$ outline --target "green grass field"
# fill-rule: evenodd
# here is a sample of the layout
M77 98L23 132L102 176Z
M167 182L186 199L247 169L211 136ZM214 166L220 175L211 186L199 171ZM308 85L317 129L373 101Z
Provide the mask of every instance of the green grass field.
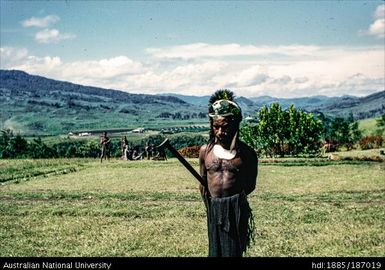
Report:
M378 127L377 126L377 120L381 118L377 117L375 118L373 118L361 120L357 121L359 122L359 128L362 132L363 136L367 136L380 135L385 136L385 130L382 131L382 133L380 132Z
M0 160L0 240L0 257L23 256L39 257L44 256L61 256L186 257L206 257L208 246L205 209L197 189L198 183L176 159L165 161L131 161L111 160L101 164L99 160L87 159L54 159L50 160ZM256 191L249 196L256 226L256 239L246 256L252 257L287 256L374 256L384 257L385 253L385 164L380 162L335 162L324 160L297 160L291 163L286 159L282 162L273 163L261 159ZM198 169L198 159L189 159L192 165Z

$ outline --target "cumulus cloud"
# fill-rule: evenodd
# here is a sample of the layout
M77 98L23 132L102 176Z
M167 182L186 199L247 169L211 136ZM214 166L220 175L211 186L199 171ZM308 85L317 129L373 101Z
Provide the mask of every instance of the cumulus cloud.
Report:
M21 22L23 27L34 27L45 28L44 30L38 31L35 35L35 39L38 43L42 43L46 44L51 43L57 43L64 40L67 40L76 38L76 35L72 33L60 33L59 29L51 28L47 28L53 24L54 24L61 19L56 15L49 15L44 17L32 17Z
M29 54L28 50L24 48L2 47L0 50L1 54L0 69L12 69L21 70L35 74L39 74L49 76L55 75L49 71L53 71L61 66L62 62L60 58L55 56L55 57L46 56L44 57L37 57Z
M56 43L62 41L62 40L73 39L77 36L76 35L71 33L60 33L59 30L55 29L45 29L41 31L40 31L35 34L35 40L40 43Z
M214 52L197 53L191 58L164 58L153 55L141 62L122 55L114 57L96 60L64 62L57 56L46 56L40 57L32 55L25 49L19 49L8 47L1 48L1 68L10 69L20 69L33 74L37 74L60 80L65 80L81 84L129 91L133 93L152 93L170 92L194 95L210 95L214 90L226 87L231 89L239 96L243 95L248 97L264 95L283 97L292 97L316 95L338 96L348 94L360 96L383 90L384 85L385 53L382 46L374 47L316 47L310 56L298 53L275 55L271 57L271 52L276 52L279 46L270 47L266 46L259 47L251 45L213 45L205 44L206 48L222 47L227 48L265 48L265 53L258 58L248 57L239 57L239 50L233 50L234 56L228 51L212 58ZM175 52L174 56L179 55L180 47L171 48L157 48L156 52ZM289 49L295 46L284 46ZM191 47L197 46L193 43Z
M21 22L22 26L25 27L40 27L42 28L47 27L59 21L60 19L58 16L54 15L50 15L40 18L32 17Z
M223 87L220 88L231 88L250 87L260 85L266 82L269 77L264 68L258 65L255 65L248 68L237 71L231 72L227 71L223 76L216 77L216 81L220 84L222 81Z
M118 56L116 57L98 60L84 61L76 61L63 64L61 68L57 72L57 76L64 79L71 78L71 81L76 83L114 89L126 90L130 90L136 85L133 79L136 76L147 72L146 68L139 62L133 60L125 56Z
M23 62L28 56L28 50L24 48L19 49L11 47L1 47L0 50L0 57L1 61L0 62L1 68L6 68L7 66L11 66L17 63Z
M368 30L364 31L364 34L371 35L372 35L380 39L384 38L385 36L385 4L382 4L377 7L375 12L374 15L374 22L370 25Z

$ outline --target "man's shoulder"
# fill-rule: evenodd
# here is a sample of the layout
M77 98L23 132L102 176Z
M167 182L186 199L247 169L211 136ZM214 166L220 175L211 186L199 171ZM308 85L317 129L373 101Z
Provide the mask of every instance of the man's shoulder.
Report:
M247 144L241 141L239 141L239 144L240 150L246 154L252 155L256 155L255 150Z
M202 145L200 148L199 153L199 158L201 159L205 159L206 154L207 144L204 144L206 145Z
M239 141L239 146L243 148L244 149L253 150L253 148L249 146L249 145L244 142L240 140Z
M208 144L205 144L201 146L199 151L202 152L206 151L207 145Z

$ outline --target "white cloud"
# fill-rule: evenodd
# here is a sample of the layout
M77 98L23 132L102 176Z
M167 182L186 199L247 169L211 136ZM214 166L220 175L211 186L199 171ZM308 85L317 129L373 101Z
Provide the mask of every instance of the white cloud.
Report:
M69 33L60 33L59 30L55 29L45 29L41 31L40 31L35 34L35 40L40 43L56 43L60 41L69 39L73 39L77 36L75 34Z
M374 22L374 23L370 25L369 30L369 34L372 35L376 36L378 38L384 38L385 36L385 19L379 19Z
M375 19L384 19L385 17L385 4L381 4L383 5L379 5L376 9L374 16Z
M247 45L233 44L215 45L203 43L194 43L185 45L175 46L167 48L149 48L145 51L154 57L159 58L191 59L193 58L210 57L239 56L248 56L273 55L273 54L290 56L301 55L310 55L320 49L316 46L301 45L279 46L259 46Z
M274 78L273 83L283 84L286 84L292 81L291 77L286 75L283 76L275 79ZM297 83L301 81L302 80L297 80L299 79L295 80L296 83L297 81Z
M370 35L372 35L379 39L385 38L385 4L382 4L377 7L375 12L374 15L374 22L370 25L368 30L364 31L363 30L363 34Z
M53 74L49 72L59 67L62 63L59 57L51 57L47 56L43 57L37 57L29 54L28 50L24 48L1 47L0 50L1 55L0 68L3 69L14 69L21 70L35 74L39 74L48 76L52 76Z
M19 49L7 47L1 48L1 68L12 69L20 69L30 73L81 84L129 91L135 93L152 93L171 92L196 95L208 95L218 89L227 87L231 89L239 96L253 96L268 95L282 97L289 97L319 95L338 96L348 94L361 96L384 90L385 53L383 46L373 47L335 47L279 46L261 46L228 44L218 45L204 44L205 51L200 53L189 51L190 58L179 58L174 56L181 55L183 48L194 48L196 44L181 47L163 48L152 48L153 52L167 52L166 60L158 55L145 59L143 63L122 55L106 59L82 61L63 62L59 57L53 56L40 57L32 55L25 49ZM258 51L259 57L240 57L238 49L233 48L251 48L254 52ZM213 48L229 48L215 56ZM277 48L284 48L284 53L280 52ZM296 52L302 47L304 51ZM173 58L168 58L172 52ZM260 53L264 50L265 54Z
M103 87L107 88L124 89L128 86L126 83L132 75L141 73L145 71L141 63L132 60L125 56L118 56L113 58L89 61L77 61L64 64L58 72L58 75L63 78L72 78L71 81L82 84Z
M35 40L40 43L46 43L44 44L53 43L57 43L63 40L72 39L76 38L76 35L72 33L60 33L60 31L54 28L47 28L61 19L56 15L47 15L49 16L42 17L36 18L38 17L32 17L28 19L21 22L23 27L33 27L46 28L46 29L40 31L35 34Z
M41 28L50 26L50 25L55 23L59 21L60 19L58 16L54 15L50 15L40 18L32 17L28 19L21 22L22 26L25 27L41 27Z
M306 83L309 79L306 77L297 77L299 78L295 78L294 81L295 83L299 84Z
M219 88L231 88L250 87L260 85L264 83L268 80L269 76L262 66L255 65L245 69L243 69L237 72L235 71L228 74L224 74L224 76L220 76L215 78L218 83L223 85Z
M24 48L18 49L10 47L1 47L0 50L0 56L1 62L0 60L1 67L6 66L12 65L12 63L19 63L26 59L28 55L28 50Z
M59 57L49 57L51 56L40 57L29 55L26 49L8 48L1 48L1 69L16 69L25 71L31 74L35 74L59 80L63 80L85 85L116 89L128 89L133 85L131 81L134 75L143 73L146 71L142 64L132 60L125 56L119 56L107 59L87 61L77 61L64 63ZM23 56L15 60L17 55Z

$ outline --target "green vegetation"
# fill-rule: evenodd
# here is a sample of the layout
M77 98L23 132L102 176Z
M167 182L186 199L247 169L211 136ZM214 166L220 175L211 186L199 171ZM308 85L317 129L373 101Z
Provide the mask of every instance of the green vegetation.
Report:
M358 121L359 125L359 128L362 132L363 136L370 136L381 135L385 137L385 129L382 128L382 130L378 125L377 127L378 121L382 118L378 117L377 118L373 118L361 120Z
M352 116L347 119L336 117L338 118L331 119L322 114L315 115L301 110L297 110L293 104L289 109L283 110L279 103L272 103L270 107L264 106L258 111L256 123L250 122L242 126L240 134L242 139L248 144L254 148L260 156L265 156L274 157L278 156L283 157L286 155L296 156L300 155L317 156L321 155L322 145L326 143L334 148L333 152L338 148L344 147L350 150L360 140L362 136L358 126L358 122L354 121ZM376 146L379 147L382 145L382 141Z
M45 137L44 140L39 137L35 138L33 137L28 140L18 134L14 135L12 131L8 130L0 130L0 158L54 158L63 157L67 158L82 157L90 157L97 158L100 154L100 137L95 135L83 137L73 136L55 136ZM131 133L127 136L130 147L135 148L139 153L143 153L146 144L152 144L155 146L159 145L166 137L169 138L175 148L180 149L191 146L200 146L207 142L207 136L206 132L179 132L171 134L163 134L159 132L150 131L142 133ZM122 134L126 135L127 133L117 133L109 135L111 139L110 150L111 157L122 157L121 146L121 140ZM170 156L172 153L166 153Z
M317 116L298 110L293 106L283 111L278 103L273 103L270 108L264 107L258 112L258 122L246 122L241 126L240 137L245 142L256 149L259 156L277 157L292 156L321 156L325 151L330 152L337 150L364 149L382 148L385 142L385 137L379 136L368 136L362 137L362 131L359 127L360 123L351 119L336 118L332 119L326 118L322 115ZM84 136L73 135L69 136L62 135L58 136L32 137L23 137L19 134L15 135L11 130L0 130L0 158L37 158L64 157L68 158L79 157L97 157L100 153L99 134L95 133ZM173 145L177 149L194 146L200 146L206 143L208 139L208 124L200 126L188 126L170 127L161 131L151 130L136 133L128 132L118 129L109 129L109 135L112 140L111 151L113 157L121 157L121 136L127 136L130 147L135 148L139 153L143 153L146 144L159 145L165 138L169 138ZM377 125L379 119L374 119Z
M101 164L95 159L63 159L25 160L0 160L1 177L0 194L0 237L2 241L0 248L0 256L123 256L166 257L207 256L207 235L205 210L197 188L198 184L176 159L165 161L125 161L113 159ZM383 257L385 253L385 233L384 229L385 203L384 180L385 163L351 161L337 162L320 159L265 159L260 161L257 190L249 197L256 225L256 239L246 256L374 256ZM189 159L190 163L198 170L198 159ZM378 154L366 151L364 155ZM324 166L316 166L317 161Z

